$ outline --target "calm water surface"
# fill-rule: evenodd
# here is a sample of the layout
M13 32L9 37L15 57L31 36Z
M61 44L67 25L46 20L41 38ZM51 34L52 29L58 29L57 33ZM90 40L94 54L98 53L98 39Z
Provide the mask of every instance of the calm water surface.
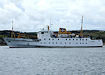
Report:
M0 75L105 75L105 47L101 48L10 48L3 46L1 46L0 49Z

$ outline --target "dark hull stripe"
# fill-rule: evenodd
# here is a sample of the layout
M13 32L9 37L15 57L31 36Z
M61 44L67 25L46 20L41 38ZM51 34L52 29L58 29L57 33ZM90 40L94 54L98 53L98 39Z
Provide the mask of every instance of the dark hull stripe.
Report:
M34 47L30 46L32 47L26 46L28 47L21 47L17 46L19 47L8 47L11 48L93 48L100 47L104 47L102 46L80 46L68 47L61 47L55 46L57 47L53 46L55 47L51 46L32 46Z

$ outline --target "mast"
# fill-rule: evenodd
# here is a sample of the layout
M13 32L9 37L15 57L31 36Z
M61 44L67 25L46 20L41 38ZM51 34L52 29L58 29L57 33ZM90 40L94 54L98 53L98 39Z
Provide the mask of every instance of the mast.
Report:
M81 29L80 36L83 37L83 17L82 15L81 24Z
M50 19L50 24L48 26L48 31L49 31L52 24L51 23L51 17Z
M11 38L13 38L14 37L15 39L15 32L14 34L13 27L13 23L14 23L12 19L12 27Z

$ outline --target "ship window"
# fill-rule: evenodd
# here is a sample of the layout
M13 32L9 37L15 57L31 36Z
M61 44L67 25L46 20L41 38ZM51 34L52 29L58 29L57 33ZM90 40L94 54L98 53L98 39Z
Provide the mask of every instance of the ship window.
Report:
M86 38L86 40L87 40L87 39Z
M77 38L76 40L78 40Z
M41 43L42 45L42 42Z
M86 44L87 44L87 43L86 42Z
M84 44L83 42L82 44Z
M57 42L56 43L57 45Z
M44 32L41 32L41 34L44 34Z
M80 42L80 44L81 44L81 43Z
M52 40L54 40L53 38Z
M78 44L77 42L76 44Z
M69 40L71 40L70 38Z
M74 40L74 39L73 38L73 40Z
M46 44L46 42L43 43Z
M59 39L58 38L58 40L59 40Z
M10 42L9 40L8 42Z
M46 40L45 37L44 40Z
M54 42L51 43L54 44Z
M66 42L65 43L66 45Z
M82 40L84 40L83 38Z
M50 42L49 43L50 45Z
M81 40L81 39L80 38L80 40Z
M50 38L49 39L50 41Z
M68 43L71 44L71 42Z
M66 40L67 40L67 39L66 38Z

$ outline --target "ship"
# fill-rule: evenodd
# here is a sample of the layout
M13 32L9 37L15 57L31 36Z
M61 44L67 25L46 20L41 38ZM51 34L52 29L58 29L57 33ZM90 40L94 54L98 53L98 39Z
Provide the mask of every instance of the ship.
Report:
M83 23L83 19L82 17L81 27L81 31L79 35L72 33L71 32L66 30L66 28L59 28L59 30L56 34L54 31L51 31L49 26L48 25L47 30L42 30L38 32L37 33L37 39L21 38L22 37L15 38L13 37L9 38L5 37L4 40L10 48L79 48L84 47L82 48L91 47L103 47L103 43L102 39L92 39L89 37L84 37L83 34L82 27Z

